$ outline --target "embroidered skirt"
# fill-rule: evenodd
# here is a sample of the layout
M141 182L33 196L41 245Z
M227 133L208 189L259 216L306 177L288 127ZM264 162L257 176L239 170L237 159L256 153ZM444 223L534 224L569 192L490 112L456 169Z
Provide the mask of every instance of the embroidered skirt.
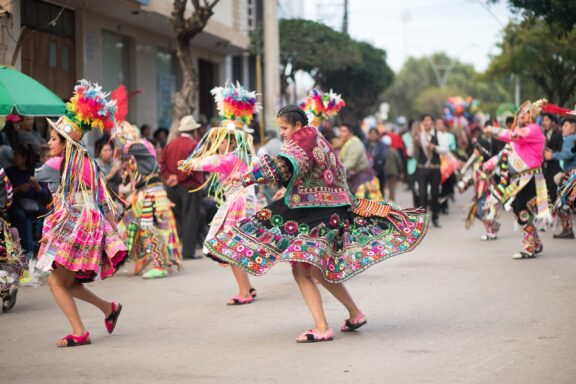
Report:
M213 239L218 232L230 230L234 226L247 217L252 216L256 213L256 207L257 205L254 187L249 187L240 195L233 192L226 195L226 201L220 206L211 223L209 231L204 242L203 253L215 261L220 263L227 264L227 262L210 253L209 249L206 245L209 241Z
M9 292L10 288L18 283L18 279L22 276L24 271L28 270L28 260L20 248L19 242L14 240L14 236L8 224L4 219L0 217L0 297L2 297Z
M428 226L428 216L420 209L402 211L391 203L382 203L392 206L399 215L390 215L386 217L367 217L359 216L351 212L350 207L312 208L289 209L282 199L259 211L253 216L245 219L229 230L218 232L214 238L205 244L210 253L255 275L261 275L267 272L278 262L304 262L319 268L327 281L336 283L345 281L379 262L396 255L410 251L416 247L426 234Z
M124 237L129 254L135 260L135 273L139 273L151 263L154 267L168 269L175 265L179 270L182 260L181 248L176 226L176 222L165 189L161 183L155 183L139 191L135 200L129 208L125 211L122 222L125 229Z
M55 211L45 219L44 224L37 268L44 271L48 271L58 266L77 273L76 280L80 282L88 282L107 278L113 275L125 261L127 257L126 247L103 214L97 209L83 205L75 205Z

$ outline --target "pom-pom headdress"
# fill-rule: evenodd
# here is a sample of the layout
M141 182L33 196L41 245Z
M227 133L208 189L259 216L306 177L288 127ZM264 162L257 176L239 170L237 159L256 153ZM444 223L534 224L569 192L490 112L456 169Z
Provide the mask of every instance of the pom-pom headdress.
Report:
M114 211L116 206L106 188L106 182L94 159L80 140L85 133L95 128L109 134L115 126L116 103L107 99L109 94L103 92L99 85L85 80L80 80L74 88L74 95L66 105L66 114L54 122L47 120L50 124L60 135L66 139L66 144L63 161L64 165L59 189L54 197L54 209L60 209L64 206L70 206L83 203L96 206L104 216L106 210Z
M202 159L219 154L219 148L225 143L225 152L229 152L233 148L234 153L246 166L250 166L255 157L255 152L252 135L249 134L248 126L252 121L254 113L259 109L255 92L248 91L240 85L228 84L224 87L213 88L211 92L215 99L221 120L220 126L210 129L202 138L193 153L180 165L179 169L184 172L192 172L196 163ZM222 202L225 180L219 180L218 174L212 173L205 183L195 190L203 189L207 184L218 202ZM234 170L229 175L234 175L238 172Z
M305 111L309 118L310 124L312 126L318 127L325 119L334 117L346 104L339 94L337 94L331 90L329 92L325 93L317 89L312 89L309 94L300 104L300 108Z
M82 78L77 84L74 89L74 95L66 105L66 113L54 123L50 120L48 120L51 126L67 139L79 142L85 133L95 128L107 133L111 132L115 125L115 120L116 106L114 101L107 101L108 94L103 92L100 86L96 83L92 83Z
M232 124L239 129L245 126L249 126L252 120L253 116L257 111L258 105L255 92L250 92L245 89L238 83L235 87L233 84L228 84L224 87L217 87L211 90L211 94L214 96L220 117L223 121L222 126L226 127Z
M135 143L141 141L141 134L139 128L125 120L128 113L128 95L125 86L121 84L112 92L111 97L116 104L115 121L115 125L112 136L118 143L122 146L128 143Z

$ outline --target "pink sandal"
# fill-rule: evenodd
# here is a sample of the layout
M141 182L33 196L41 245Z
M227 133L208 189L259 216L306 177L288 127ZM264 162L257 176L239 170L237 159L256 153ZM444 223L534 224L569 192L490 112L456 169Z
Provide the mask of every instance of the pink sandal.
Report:
M234 305L240 305L249 304L253 302L255 297L251 296L245 298L239 295L238 295L231 298L230 297L230 301L226 304L231 306Z
M56 345L59 347L71 347L85 345L91 344L90 335L87 331L84 335L80 336L68 335L61 339L66 341L66 345Z
M297 343L309 343L329 341L333 341L333 332L330 327L326 332L322 333L310 329L300 335L296 340Z
M122 309L122 304L113 302L112 305L112 311L110 315L106 318L105 319L105 325L108 332L110 334L114 331L117 321Z
M367 320L365 315L361 312L356 318L352 319L346 319L343 324L341 328L341 332L352 332L366 324L367 324Z

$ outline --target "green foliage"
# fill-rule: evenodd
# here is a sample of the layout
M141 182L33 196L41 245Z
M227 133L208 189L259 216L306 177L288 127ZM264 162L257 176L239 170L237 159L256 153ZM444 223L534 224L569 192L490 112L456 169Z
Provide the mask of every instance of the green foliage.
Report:
M512 10L522 14L526 19L540 18L553 27L552 32L563 34L571 32L574 28L576 21L576 1L572 0L508 0L508 4ZM489 3L495 3L500 2L500 0L489 0Z
M350 64L341 69L328 71L318 82L325 91L331 88L340 93L348 106L341 111L341 118L344 120L353 121L358 120L375 111L380 101L380 95L384 89L391 85L394 76L393 72L386 62L386 52L367 43L361 42L354 42L355 45L361 53L361 59L360 64Z
M346 34L334 30L323 24L308 20L296 19L283 19L279 21L280 45L281 81L284 92L289 80L299 70L307 72L313 77L316 83L325 90L332 89L342 95L347 104L341 114L342 118L354 119L364 117L366 113L371 112L376 108L381 92L392 83L393 72L387 64L385 51L374 47L367 43L359 42L352 39ZM252 53L262 52L263 41L261 28L252 35ZM286 68L291 67L290 73L286 73ZM362 83L362 88L357 86Z
M528 79L536 85L540 92L540 97L544 96L551 102L561 105L570 105L575 101L576 81L576 29L562 35L554 34L553 26L541 20L527 19L520 23L511 23L505 28L503 38L499 45L502 51L500 55L494 57L487 72L488 76L495 79L501 79L509 76L513 73L518 74L524 79Z
M511 100L511 93L507 90L506 83L483 77L477 74L473 66L448 57L445 53L437 53L428 57L418 58L409 58L395 78L393 85L383 94L383 99L390 104L391 114L395 116L403 115L409 118L418 118L421 114L428 113L438 115L442 113L445 102L449 96L460 96L464 97L471 96L480 101L480 110L494 115L497 106L502 102ZM444 88L440 87L439 82L434 70L435 65L439 70L441 79L447 69L451 68ZM508 87L511 91L513 86Z
M361 57L361 53L350 37L342 33L336 31L325 25L312 21L300 19L281 19L279 23L280 45L280 63L284 69L291 63L292 68L290 76L299 70L317 74L320 77L328 71L343 69L347 66L359 64ZM252 53L262 52L263 41L261 28L252 37Z

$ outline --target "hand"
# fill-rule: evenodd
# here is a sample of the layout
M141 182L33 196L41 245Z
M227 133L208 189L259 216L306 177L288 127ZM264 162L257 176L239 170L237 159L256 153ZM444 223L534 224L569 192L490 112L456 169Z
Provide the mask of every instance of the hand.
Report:
M184 164L185 160L179 160L177 163L178 168L179 168Z
M122 162L118 161L114 161L113 164L113 166L111 170L111 173L116 173L120 170L122 169Z
M41 191L41 187L37 180L33 177L31 177L28 183L29 183L30 186L36 190L36 192L40 192Z
M434 151L436 147L436 145L431 143L430 142L427 146L427 149L430 151Z
M177 175L172 175L174 174L170 175L169 175L166 181L166 185L170 187L173 187L177 185L178 183Z
M30 183L28 182L26 183L21 185L15 188L14 187L14 192L16 192L21 193L19 192L25 193L29 191L31 187Z
M545 160L552 160L553 158L553 153L550 149L546 149L544 153L544 156Z
M236 184L240 183L241 181L241 179L237 176L232 176L234 177L230 177L224 180L223 185Z
M272 199L274 201L276 201L282 199L286 193L286 189L285 188L281 188L275 193Z

